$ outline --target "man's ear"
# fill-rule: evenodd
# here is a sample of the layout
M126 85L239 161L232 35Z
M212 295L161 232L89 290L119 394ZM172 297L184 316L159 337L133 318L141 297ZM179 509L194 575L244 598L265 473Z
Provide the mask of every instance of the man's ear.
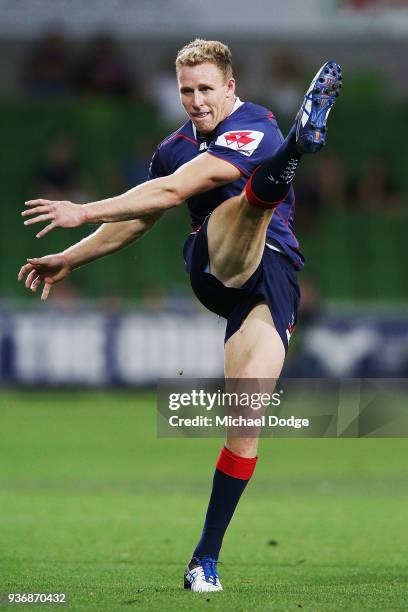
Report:
M235 95L235 80L234 78L230 78L227 82L227 97L231 97L231 96Z

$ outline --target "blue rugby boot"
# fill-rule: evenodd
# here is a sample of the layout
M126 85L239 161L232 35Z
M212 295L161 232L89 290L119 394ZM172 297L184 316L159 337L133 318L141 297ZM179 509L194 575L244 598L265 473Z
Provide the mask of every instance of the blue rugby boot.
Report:
M184 576L184 588L189 589L194 592L214 592L223 591L216 568L218 561L208 556L204 556L201 558L193 557L186 569Z
M334 104L342 86L342 74L340 65L334 61L327 61L320 69L312 81L296 118L296 145L300 153L315 153L321 149L325 144L327 128L327 120L331 109Z

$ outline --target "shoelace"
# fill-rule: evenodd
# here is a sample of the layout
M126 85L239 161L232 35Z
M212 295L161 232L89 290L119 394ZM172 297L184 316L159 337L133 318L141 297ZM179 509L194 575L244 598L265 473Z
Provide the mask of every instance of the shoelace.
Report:
M203 557L201 560L201 564L206 582L213 583L215 585L217 581L218 576L217 571L217 566L218 560L208 557Z

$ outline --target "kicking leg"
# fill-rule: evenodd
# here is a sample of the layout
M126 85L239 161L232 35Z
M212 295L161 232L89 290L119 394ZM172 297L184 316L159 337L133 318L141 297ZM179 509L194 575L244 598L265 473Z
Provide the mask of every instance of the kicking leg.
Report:
M288 194L297 167L304 153L315 153L322 148L325 143L328 116L341 87L341 68L334 62L326 62L315 76L303 101L294 125L286 139L272 157L263 161L253 174L248 182L245 190L242 194L223 203L214 211L209 219L207 232L211 273L228 287L241 287L255 271L262 259L267 229L275 208Z

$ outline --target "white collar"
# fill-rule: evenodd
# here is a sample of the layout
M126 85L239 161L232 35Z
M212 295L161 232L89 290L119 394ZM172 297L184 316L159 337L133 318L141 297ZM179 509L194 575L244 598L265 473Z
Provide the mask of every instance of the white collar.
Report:
M245 102L241 101L239 97L236 97L235 102L230 114L227 116L231 116L237 109L241 107L244 103ZM192 123L192 127L195 140L197 137L197 131L195 126L193 122Z
M236 97L234 105L232 110L230 114L230 115L232 114L245 103L241 101L239 97Z

